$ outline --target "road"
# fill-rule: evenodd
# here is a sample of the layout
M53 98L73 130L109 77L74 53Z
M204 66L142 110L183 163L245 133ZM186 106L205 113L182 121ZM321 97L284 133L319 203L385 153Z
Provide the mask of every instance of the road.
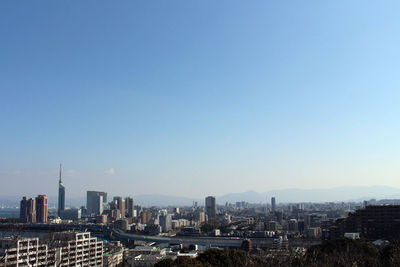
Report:
M195 244L210 247L240 247L242 243L243 239L239 238L215 237L186 237L188 236L183 237L175 236L171 237L163 236L156 236L135 234L123 232L121 231L113 230L113 235L118 238L126 240L136 240L140 241L161 243L178 244Z
M165 236L158 236L128 233L102 225L88 224L56 224L58 225L50 224L0 224L0 231L14 230L27 231L55 231L76 230L85 231L85 230L100 234L107 235L111 232L116 239L129 241L134 240L139 241L174 244L195 244L207 247L228 247L235 248L240 247L244 239L245 238L229 237L202 237L180 236L175 236L171 237ZM292 247L308 247L312 245L320 244L321 240L294 239L290 239L289 242ZM254 247L272 247L273 238L251 238L253 248Z

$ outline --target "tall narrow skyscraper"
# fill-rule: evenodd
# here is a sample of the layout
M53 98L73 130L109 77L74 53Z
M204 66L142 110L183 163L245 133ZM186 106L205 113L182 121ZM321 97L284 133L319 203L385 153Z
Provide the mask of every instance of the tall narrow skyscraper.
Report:
M209 196L205 198L205 201L206 213L208 217L208 219L214 219L216 216L216 198L213 196Z
M129 197L126 197L125 200L125 216L129 218L130 217L134 217L134 202L133 198Z
M273 197L271 199L271 211L274 212L276 211L276 199L277 198Z
M62 166L60 163L59 181L58 201L58 216L61 216L62 211L66 210L65 209L65 187L62 183Z

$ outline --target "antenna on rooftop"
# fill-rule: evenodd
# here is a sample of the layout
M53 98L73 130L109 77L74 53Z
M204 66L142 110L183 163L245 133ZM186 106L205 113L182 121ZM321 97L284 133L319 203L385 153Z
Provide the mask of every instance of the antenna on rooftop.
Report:
M60 162L60 166L59 179L59 183L62 183L62 165Z

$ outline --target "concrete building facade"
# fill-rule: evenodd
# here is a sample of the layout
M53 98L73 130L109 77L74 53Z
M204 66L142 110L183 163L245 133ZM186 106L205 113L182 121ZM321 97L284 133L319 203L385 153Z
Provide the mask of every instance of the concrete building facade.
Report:
M58 266L62 267L71 266L103 266L103 242L99 241L95 238L91 237L89 232L78 233L76 232L61 232L54 234L51 242L42 241L37 238L31 238L11 237L0 239L0 266L18 267L27 266Z

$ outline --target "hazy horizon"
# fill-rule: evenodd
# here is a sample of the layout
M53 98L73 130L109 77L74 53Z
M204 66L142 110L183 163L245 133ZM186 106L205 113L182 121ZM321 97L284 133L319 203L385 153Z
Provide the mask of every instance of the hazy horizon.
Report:
M368 201L372 199L389 201L394 200L397 204L400 199L400 188L381 186L360 187L354 186L348 186L346 187L340 187L320 189L298 189L292 188L277 190L272 190L261 192L252 191L240 192L232 192L227 194L214 196L220 205L224 205L227 203L245 202L255 204L270 204L271 197L275 198L277 203L283 204L292 203L308 203L347 202L357 202ZM191 206L195 200L199 206L204 205L204 200L207 195L200 197L161 194L141 194L137 195L128 195L134 198L135 205L146 206ZM78 197L66 197L66 207L78 207L86 204L86 194ZM0 204L11 205L18 205L21 198L18 194L13 196L0 196ZM49 204L53 206L57 204L57 195L48 195L49 199ZM118 195L108 193L108 200ZM126 194L121 197L128 197ZM28 195L27 197L36 197Z
M397 12L400 3L396 1L379 2L365 1L304 2L232 1L121 1L117 3L104 1L17 1L5 0L0 2L0 108L1 120L0 143L0 195L57 195L59 162L64 166L63 178L67 198L84 196L87 190L99 190L122 196L152 194L176 195L194 198L253 190L263 192L274 189L295 188L313 189L346 186L365 186L380 185L399 188L400 131L399 118L400 23Z

